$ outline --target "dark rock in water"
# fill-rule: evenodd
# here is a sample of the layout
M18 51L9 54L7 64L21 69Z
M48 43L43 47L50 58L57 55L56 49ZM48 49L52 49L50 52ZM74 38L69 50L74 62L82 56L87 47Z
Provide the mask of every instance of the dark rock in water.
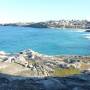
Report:
M18 78L20 77L8 76L7 78L7 75L0 77L0 90L90 90L90 74L83 74L81 75L77 75L65 77L54 77L38 78L28 78L22 77L22 79ZM13 77L14 79L11 78Z
M85 32L90 32L90 30L86 30Z

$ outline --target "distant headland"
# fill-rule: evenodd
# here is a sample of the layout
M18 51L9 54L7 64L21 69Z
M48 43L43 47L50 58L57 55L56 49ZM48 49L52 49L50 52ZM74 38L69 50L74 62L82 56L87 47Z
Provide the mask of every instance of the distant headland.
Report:
M57 20L59 21L54 20L52 21L38 22L37 23L33 22L29 23L12 23L4 24L0 24L2 26L17 26L26 27L39 28L70 28L81 29L90 29L90 21L84 20ZM90 30L88 30L88 31L89 31Z

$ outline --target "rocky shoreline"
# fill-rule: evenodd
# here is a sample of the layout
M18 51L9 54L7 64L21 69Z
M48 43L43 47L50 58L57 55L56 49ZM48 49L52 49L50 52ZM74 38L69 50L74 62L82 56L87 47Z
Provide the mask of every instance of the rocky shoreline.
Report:
M72 70L73 69L80 70L80 72L84 72L85 71L89 72L90 70L90 56L78 56L74 55L70 56L72 55L62 56L50 56L41 54L30 49L28 50L22 51L13 55L12 54L8 54L4 52L0 52L0 69L1 69L0 71L3 72L3 71L8 74L9 73L17 75L21 75L20 74L24 75L26 74L28 76L33 76L38 77L36 76L40 77L39 76L41 77L46 76L52 76L55 72L56 74L55 69L56 71L60 69L60 70L63 69L67 70L68 69ZM7 73L7 70L5 68L7 67L12 68L12 66L14 70L15 69L14 73L12 69L11 68L9 72L9 69ZM18 68L18 70L16 69ZM17 68L16 67L17 65Z
M6 53L2 51L0 53L0 90L90 90L90 56L77 56L73 55L61 56L50 56L41 54L30 49L28 50L22 51L13 55L13 54Z

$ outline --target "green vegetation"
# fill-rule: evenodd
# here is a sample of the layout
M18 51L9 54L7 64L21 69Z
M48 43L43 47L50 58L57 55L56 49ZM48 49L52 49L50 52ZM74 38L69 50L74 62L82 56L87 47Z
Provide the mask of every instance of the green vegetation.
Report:
M68 58L63 60L65 61L63 62L69 63L80 62L80 60L78 59L73 58L69 59Z
M80 70L72 68L66 69L59 68L55 68L53 75L56 76L62 76L60 77L64 76L68 76L76 74L80 74Z

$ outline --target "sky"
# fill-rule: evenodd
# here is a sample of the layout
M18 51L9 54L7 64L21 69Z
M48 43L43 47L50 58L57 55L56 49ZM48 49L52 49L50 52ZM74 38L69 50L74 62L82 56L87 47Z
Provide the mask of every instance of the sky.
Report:
M66 20L78 19L83 20L81 19L86 20L84 19L90 20L90 0L0 0L0 23L18 22L38 22L42 21L55 20L65 19Z

